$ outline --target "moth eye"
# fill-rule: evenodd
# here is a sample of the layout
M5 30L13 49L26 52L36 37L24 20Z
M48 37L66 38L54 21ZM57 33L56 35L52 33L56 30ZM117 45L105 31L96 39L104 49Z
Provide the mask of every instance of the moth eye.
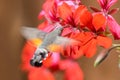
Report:
M40 54L42 58L46 58L46 54L48 53L45 52L40 52Z

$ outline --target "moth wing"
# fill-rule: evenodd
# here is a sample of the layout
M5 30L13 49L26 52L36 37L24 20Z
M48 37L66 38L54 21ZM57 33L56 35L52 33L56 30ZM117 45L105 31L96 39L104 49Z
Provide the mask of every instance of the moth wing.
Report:
M57 37L53 43L56 44L60 45L67 46L78 43L79 41L69 38L60 36L57 36Z
M68 46L74 45L79 43L79 41L73 39L60 36L57 36L57 37L54 42L50 45L49 45L47 49L53 52L61 52L63 49L64 48Z
M23 26L21 29L21 33L23 37L29 40L32 39L37 38L44 39L44 38L47 33L37 29L38 28L35 28Z

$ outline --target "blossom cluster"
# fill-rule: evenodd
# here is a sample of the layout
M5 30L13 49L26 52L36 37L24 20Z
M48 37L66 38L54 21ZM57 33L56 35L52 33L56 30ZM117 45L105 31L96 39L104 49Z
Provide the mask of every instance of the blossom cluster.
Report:
M109 49L112 45L112 40L109 36L111 33L115 40L119 40L120 38L120 26L116 21L111 14L113 14L117 12L118 10L118 8L112 9L113 10L109 9L118 1L116 0L97 0L101 8L100 10L94 7L90 7L93 11L94 12L89 11L87 7L88 6L83 5L81 0L45 0L45 2L43 5L42 10L40 13L38 17L41 20L45 20L39 26L38 24L38 29L48 33L55 29L54 25L55 23L59 23L63 28L63 30L61 34L61 36L76 40L78 42L77 44L73 44L64 48L60 49L60 50L59 53L58 53L54 52L53 53L47 60L43 61L43 66L40 68L35 68L31 66L30 67L29 61L35 50L37 45L43 42L41 41L43 40L34 39L30 41L27 41L27 42L23 50L22 60L23 64L23 69L28 71L28 74L29 80L55 80L53 75L51 74L55 71L61 70L65 72L65 80L83 80L83 74L77 62L74 62L73 59L78 59L82 56L87 56L85 57L89 58L93 57L96 53L97 49L97 46L100 46L104 48L105 49ZM59 54L60 52L63 56L67 57L65 60L61 59ZM73 68L75 69L71 69L71 67ZM55 45L52 46L56 47ZM50 71L51 69L52 73ZM49 71L48 69L49 67ZM73 74L74 72L74 76Z

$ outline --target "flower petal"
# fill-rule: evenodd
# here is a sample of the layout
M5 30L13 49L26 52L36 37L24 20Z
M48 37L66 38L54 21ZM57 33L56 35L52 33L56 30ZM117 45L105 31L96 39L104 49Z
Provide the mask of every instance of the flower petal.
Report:
M80 25L85 26L86 26L91 23L92 19L92 15L88 10L86 7L87 6L81 5L80 5L75 12L74 16L75 22L76 24L80 23Z
M83 52L84 51L80 50L80 46L78 45L74 46L72 46L72 51L71 56L73 59L77 59L81 57L82 55L83 57Z
M71 28L64 28L62 32L61 36L66 36L70 34L72 32Z
M82 11L87 9L86 6L82 5L81 5L75 10L74 17L75 23L78 24L79 22L80 15Z
M108 3L106 7L107 10L117 2L119 0L108 0Z
M105 48L110 48L111 44L112 46L112 41L109 37L99 36L98 35L97 40L98 45L99 45Z
M71 46L67 46L67 47L64 48L66 49L62 48L64 50L60 50L63 52L61 52L63 56L70 57L71 55L71 49L72 51Z
M119 8L116 8L111 10L107 13L110 14L115 14L118 10L119 12Z
M40 20L41 20L45 14L45 12L43 10L39 13L38 18Z
M106 18L102 15L104 14L99 13L95 13L97 14L94 14L93 18L92 23L94 26L96 30L97 31L102 28L105 28L106 22Z
M55 80L55 79L52 73L46 69L44 68L38 68L34 70L33 70L28 73L28 80Z
M72 11L71 7L66 3L64 1L62 5L58 7L58 13L61 18L66 21L68 20L68 17L69 19L72 15Z
M81 50L83 50L85 56L89 58L94 56L96 52L97 48L97 43L96 39L93 39L91 40L85 45L81 47Z
M109 15L107 20L108 22L108 24L109 28L113 35L115 39L120 39L120 26L113 17Z
M105 9L105 8L107 4L107 0L97 0L101 7L101 8Z
M45 22L44 22L39 25L38 24L38 29L43 31L48 32L52 31L55 27L53 25L49 25L47 21Z
M91 32L82 32L78 33L74 33L69 37L71 38L81 42L83 44L84 44L90 40L92 37L93 39L93 36Z
M62 52L61 52L63 56L69 57L75 59L76 59L80 58L83 54L84 53L80 50L79 49L80 45L79 47L79 44L75 44L77 45L72 45L64 47L65 49L64 48Z
M78 41L79 41L81 42L77 45L78 47L73 46L73 48L72 48L74 52L72 53L71 54L73 58L79 58L80 56L85 54L87 56L91 55L90 56L90 57L94 55L96 51L95 45L96 47L96 40L95 43L92 39L94 38L94 35L90 32L80 32L82 33L73 34L69 37L72 38ZM91 42L91 40L92 40L92 41ZM91 46L91 47L90 48L90 46ZM92 49L93 49L93 50L92 51ZM90 51L90 52L89 53L89 51ZM70 57L70 54L69 55Z

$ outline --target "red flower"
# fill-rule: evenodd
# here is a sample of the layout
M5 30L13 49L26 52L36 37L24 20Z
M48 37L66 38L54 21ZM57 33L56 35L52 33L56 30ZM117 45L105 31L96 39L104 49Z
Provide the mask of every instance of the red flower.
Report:
M64 80L83 80L83 72L81 70L79 65L75 62L68 59L69 60L65 60L61 61L59 65L61 70L65 70Z
M88 41L85 41L85 42L81 48L83 51L85 56L86 55L88 57L92 57L96 52L97 45L101 46L105 48L109 48L111 46L112 42L112 40L106 36L104 35L105 29L105 27L104 27L106 23L106 21L105 17L101 14L95 14L93 15L92 26L92 27L96 30L89 33L85 32L88 34L86 35L89 35L88 39L90 40L85 39ZM86 36L85 34L84 38Z
M88 10L86 7L87 6L81 5L77 6L79 7L72 6L64 2L61 6L58 7L58 13L60 18L62 18L62 20L66 22L68 24L69 24L73 27L78 27L76 26L80 24L81 26L85 26L91 22L88 21L91 21L92 17L92 15Z
M87 30L90 32L82 32L72 33L70 36L70 38L74 39L80 42L80 43L76 45L68 46L64 51L63 55L68 56L74 58L78 58L83 55L85 55L87 57L91 57L95 54L97 49L97 45L101 46L105 48L109 48L111 46L112 42L112 40L104 35L105 29L104 25L106 24L106 20L104 16L101 14L95 14L94 13L93 18L89 26L87 26ZM102 20L101 21L101 22L98 21Z

